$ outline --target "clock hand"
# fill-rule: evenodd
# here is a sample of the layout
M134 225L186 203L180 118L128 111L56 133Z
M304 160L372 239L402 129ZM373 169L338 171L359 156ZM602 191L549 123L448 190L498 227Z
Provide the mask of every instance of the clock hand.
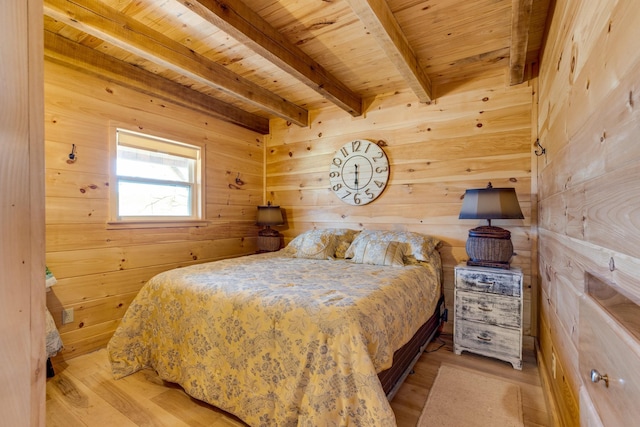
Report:
M358 164L355 164L355 182L354 182L356 189L356 193L358 190Z

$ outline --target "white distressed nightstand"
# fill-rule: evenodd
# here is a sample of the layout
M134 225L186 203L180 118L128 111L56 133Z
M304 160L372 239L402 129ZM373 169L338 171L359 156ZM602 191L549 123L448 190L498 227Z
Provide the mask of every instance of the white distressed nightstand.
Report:
M523 276L521 270L517 268L507 270L501 269L460 265L455 267L455 276L454 353L459 355L465 350L471 352L503 360L511 363L515 369L522 370L522 350Z

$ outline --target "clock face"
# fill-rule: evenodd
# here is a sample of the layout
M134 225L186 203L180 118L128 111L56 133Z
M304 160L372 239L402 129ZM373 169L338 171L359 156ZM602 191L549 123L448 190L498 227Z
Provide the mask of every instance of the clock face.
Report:
M381 147L374 143L364 140L354 140L344 145L335 153L330 166L330 184L333 191L343 202L353 205L363 205L371 202L379 196L387 185L389 174L389 165L387 157Z

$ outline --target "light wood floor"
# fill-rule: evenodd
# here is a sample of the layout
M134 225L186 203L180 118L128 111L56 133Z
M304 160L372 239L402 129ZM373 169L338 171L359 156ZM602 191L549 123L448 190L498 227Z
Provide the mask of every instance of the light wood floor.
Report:
M47 380L46 395L47 427L97 426L101 427L156 426L207 426L212 427L247 426L238 419L211 406L191 398L185 394L179 386L164 382L151 370L142 371L117 381L112 379L105 349L72 359L62 365L55 366L56 376ZM524 420L527 427L550 426L535 359L532 351L526 351L523 371L514 370L508 363L467 353L457 356L453 354L451 335L444 334L429 346L414 368L415 373L409 376L391 402L399 427L415 427L441 363L456 365L483 372L519 384L522 394Z

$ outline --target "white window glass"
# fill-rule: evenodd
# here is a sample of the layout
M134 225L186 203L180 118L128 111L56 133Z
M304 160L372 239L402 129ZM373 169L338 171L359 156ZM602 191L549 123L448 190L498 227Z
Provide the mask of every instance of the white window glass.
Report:
M117 215L119 220L200 219L200 151L199 147L128 131L117 129L117 160L116 165L117 187Z

